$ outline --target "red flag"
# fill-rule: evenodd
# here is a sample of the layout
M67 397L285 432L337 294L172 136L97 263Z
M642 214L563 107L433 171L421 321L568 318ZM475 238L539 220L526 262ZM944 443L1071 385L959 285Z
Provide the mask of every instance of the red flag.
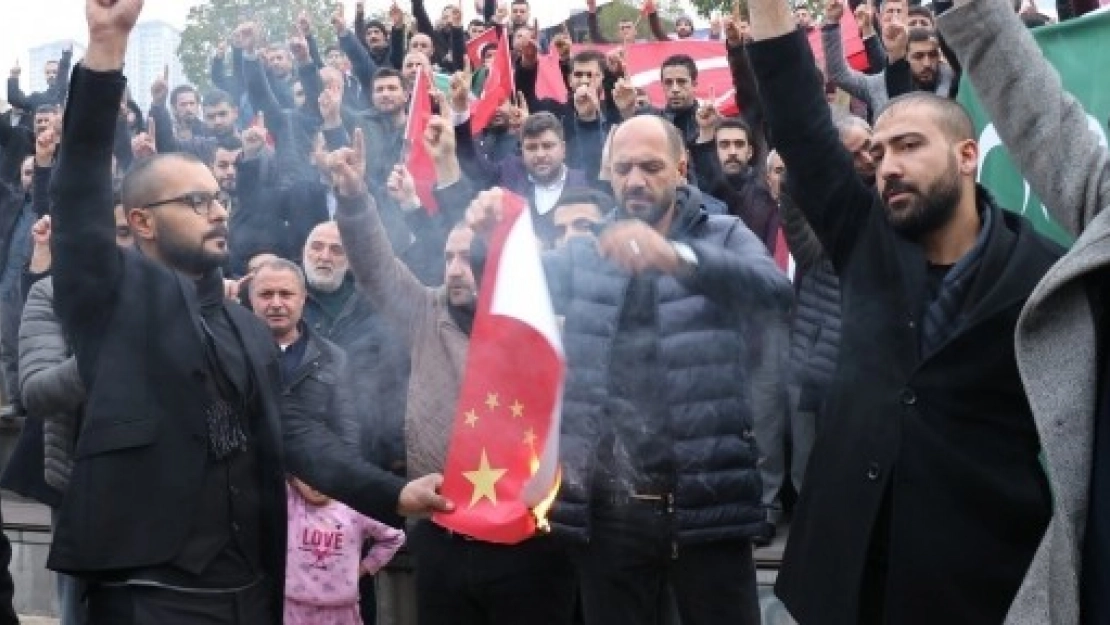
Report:
M869 65L863 41L860 35L859 27L853 12L846 9L840 23L840 28L843 51L850 67L860 71L868 70ZM818 66L824 71L824 50L820 28L814 28L808 32L808 39Z
M434 162L424 146L423 138L432 114L432 103L430 89L430 79L426 72L421 71L417 73L413 88L408 115L405 135L406 147L405 165L415 181L416 192L426 210L433 214L438 211L438 205L433 191L436 179Z
M483 66L482 59L485 51L489 46L497 44L498 40L497 28L488 28L476 37L469 40L466 44L466 51L472 68L476 70Z
M565 359L529 212L523 199L506 191L502 203L504 217L493 233L468 352L465 373L444 472L443 495L456 503L455 512L435 515L432 520L446 528L483 541L505 544L519 543L546 526L545 515L554 498L558 484L558 449L562 391L565 374Z
M514 95L513 70L511 52L506 32L502 30L495 57L483 86L483 90L479 99L471 105L471 131L475 136L487 127L499 107Z

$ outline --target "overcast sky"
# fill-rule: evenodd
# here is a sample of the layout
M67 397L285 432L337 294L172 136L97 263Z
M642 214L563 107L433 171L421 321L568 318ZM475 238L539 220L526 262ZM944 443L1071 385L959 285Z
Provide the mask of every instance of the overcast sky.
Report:
M85 0L38 0L29 2L21 1L18 10L5 10L0 21L0 64L4 77L18 58L21 66L27 68L27 50L31 47L59 39L76 41L84 43L87 38L84 16ZM141 20L164 20L179 28L183 27L188 9L204 0L146 0ZM539 0L531 3L536 18L545 26L566 19L572 7L585 8L585 0ZM431 15L437 15L447 0L426 0ZM472 0L462 0L466 19L472 18L473 6ZM366 3L371 8L388 6L390 0L370 0ZM354 0L344 0L349 6L348 14L353 15ZM407 9L410 0L400 0L401 6ZM31 69L40 72L41 67Z

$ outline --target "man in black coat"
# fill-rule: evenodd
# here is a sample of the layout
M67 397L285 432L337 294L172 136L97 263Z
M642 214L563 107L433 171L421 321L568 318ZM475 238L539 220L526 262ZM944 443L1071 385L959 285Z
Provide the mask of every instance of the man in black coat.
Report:
M90 48L74 76L64 135L52 184L55 308L74 348L78 369L88 393L70 484L59 513L48 566L87 579L90 623L172 624L177 623L279 623L282 612L286 543L285 474L289 472L368 515L417 514L450 507L435 492L438 476L407 484L366 462L318 419L313 406L279 401L279 362L269 330L247 310L226 300L219 267L227 259L227 212L218 200L218 185L204 164L185 154L163 155L138 164L125 179L121 194L138 250L117 248L112 210L111 156L115 121L125 85L122 69L129 35L141 11L142 0L86 0Z
M1002 623L1052 514L1051 495L1038 455L1039 440L1016 366L1013 338L1019 311L1040 278L1061 254L1060 248L1038 235L1024 218L1000 208L976 182L979 150L967 112L951 100L923 92L902 96L878 115L870 151L877 169L874 191L855 174L851 156L842 146L817 83L817 70L808 44L779 0L752 0L752 56L772 135L788 170L790 190L823 245L842 283L842 357L830 393L827 420L813 450L775 591L802 625L981 623Z

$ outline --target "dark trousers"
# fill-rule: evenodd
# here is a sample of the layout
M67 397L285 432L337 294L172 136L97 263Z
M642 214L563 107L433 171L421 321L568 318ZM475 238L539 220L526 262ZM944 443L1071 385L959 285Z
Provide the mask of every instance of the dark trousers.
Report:
M672 590L682 625L759 625L761 621L752 548L750 540L740 539L679 546L675 540L674 519L661 502L629 500L616 506L604 501L593 506L589 544L575 548L574 557L581 585L586 625L655 625L666 620L664 610L667 589Z
M416 588L419 625L570 625L572 617L576 587L572 566L564 548L549 536L542 536L511 546L474 541L450 533L428 521L419 521L409 536L409 544L416 558Z
M272 625L280 621L280 614L275 618L271 609L272 598L268 584L259 583L246 590L235 593L188 593L153 587L91 585L88 594L88 625Z

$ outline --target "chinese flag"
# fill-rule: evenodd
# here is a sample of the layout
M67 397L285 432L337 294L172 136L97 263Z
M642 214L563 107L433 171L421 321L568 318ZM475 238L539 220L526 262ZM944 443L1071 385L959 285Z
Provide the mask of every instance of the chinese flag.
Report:
M405 165L414 180L417 194L426 211L433 214L439 210L433 191L436 179L434 163L424 146L423 138L429 121L432 116L432 103L430 91L430 78L426 72L418 72L414 85L408 114L405 139L407 145Z
M500 37L495 57L483 86L482 94L471 106L471 131L476 136L487 127L499 107L514 94L513 71L511 51L507 35L503 30Z
M475 70L483 66L482 58L485 51L490 45L494 45L498 43L498 28L488 28L476 37L475 37L466 42L466 49L467 55L470 61L471 68Z
M561 398L565 373L565 358L540 259L540 254L526 202L520 197L504 191L503 218L491 237L453 430L446 461L442 494L456 503L455 512L434 515L433 521L452 531L491 543L516 544L532 536L545 525L544 516L555 496L558 480L558 451Z

